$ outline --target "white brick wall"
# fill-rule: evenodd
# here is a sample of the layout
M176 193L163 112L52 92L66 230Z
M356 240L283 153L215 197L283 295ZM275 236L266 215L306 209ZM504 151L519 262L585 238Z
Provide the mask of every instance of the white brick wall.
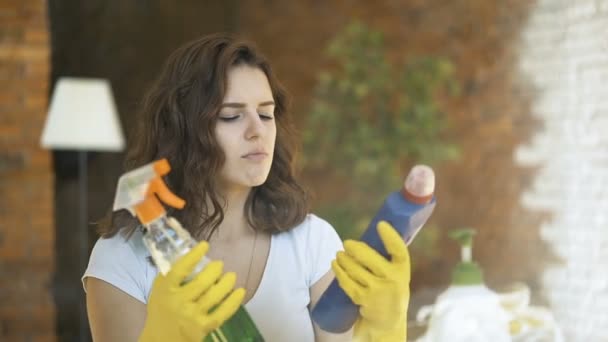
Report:
M519 164L541 166L532 186L522 197L524 207L550 211L554 216L541 227L541 234L553 247L556 254L564 260L564 264L548 269L543 276L543 289L568 341L608 341L608 0L540 0L532 7L529 20L521 35L519 69L523 80L534 86L532 114L543 122L544 126L534 137L529 145L522 146L516 151L515 158Z

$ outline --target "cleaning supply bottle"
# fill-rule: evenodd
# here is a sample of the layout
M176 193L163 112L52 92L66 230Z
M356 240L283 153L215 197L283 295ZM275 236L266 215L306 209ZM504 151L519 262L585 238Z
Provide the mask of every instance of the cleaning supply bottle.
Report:
M423 165L417 165L412 168L405 181L404 186L400 191L395 191L389 195L360 239L389 260L389 256L378 234L376 227L377 223L382 220L389 222L400 234L408 245L433 212L436 202L434 195L435 180L433 171L430 167ZM335 279L323 294L312 312L312 318L323 330L334 333L341 333L350 329L357 320L359 313L359 309L340 287Z
M502 307L499 295L490 289L484 284L482 270L472 259L472 244L475 231L471 229L455 230L449 235L461 244L461 260L456 266L452 274L452 283L444 292L439 295L435 305L421 308L417 316L418 322L425 322L430 315L427 332L416 342L475 342L479 341L510 342L511 338L509 332L509 316L506 310Z
M175 261L188 252L197 244L188 231L182 228L178 221L171 217L167 217L166 212L160 201L172 207L179 209L184 207L185 201L178 197L169 190L161 177L169 173L170 165L166 159L162 159L126 173L119 178L113 209L114 211L126 209L133 215L137 217L144 227L143 241L160 273L166 275ZM207 342L242 341L256 342L264 340L247 311L241 306L235 314L219 328L208 335L203 341ZM200 272L210 260L205 257L196 267L192 274L184 282L191 280L193 276Z

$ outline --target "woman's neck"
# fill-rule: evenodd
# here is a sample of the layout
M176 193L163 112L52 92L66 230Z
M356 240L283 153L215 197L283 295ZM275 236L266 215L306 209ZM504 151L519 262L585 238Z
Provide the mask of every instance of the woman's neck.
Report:
M211 238L211 241L226 242L232 242L254 234L253 228L248 225L245 208L245 204L252 189L247 189L230 191L223 194L225 201L224 214L224 218Z

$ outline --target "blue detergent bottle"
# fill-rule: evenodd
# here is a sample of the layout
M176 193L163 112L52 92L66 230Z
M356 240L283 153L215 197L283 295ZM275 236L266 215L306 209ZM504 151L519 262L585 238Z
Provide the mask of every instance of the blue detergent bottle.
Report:
M408 245L431 215L435 207L436 203L434 196L435 179L433 170L425 165L417 165L412 168L405 181L403 189L394 192L389 195L376 215L372 220L360 240L366 243L386 258L390 258L377 232L377 223L382 220L389 222L400 234ZM336 280L333 280L329 287L322 295L312 312L312 318L323 330L333 333L342 333L350 329L356 321L359 315L359 307L355 304L351 300L340 287Z

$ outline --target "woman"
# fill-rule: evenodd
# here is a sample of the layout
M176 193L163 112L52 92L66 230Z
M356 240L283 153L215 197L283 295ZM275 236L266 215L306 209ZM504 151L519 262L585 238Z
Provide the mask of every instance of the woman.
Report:
M171 55L160 76L145 97L139 121L139 132L131 141L125 168L132 169L161 158L168 158L173 170L166 179L168 186L188 203L182 211L168 211L199 240L208 240L185 257L178 273L170 272L166 281L149 261L135 220L121 212L100 225L101 239L96 243L83 279L92 334L95 341L163 340L158 337L165 333L173 340L201 340L205 333L221 325L242 302L267 341L325 341L352 340L352 331L338 336L322 331L310 320L310 310L333 279L332 261L343 246L331 224L309 213L306 193L296 180L293 169L294 147L292 124L287 109L287 97L265 58L251 45L228 36L211 35L185 45ZM398 263L377 259L363 243L349 242L353 247L341 252L333 263L340 283L362 310L359 336L370 338L372 331L390 335L396 331L403 337L409 292L409 259L403 259ZM199 283L180 287L181 278L204 253L217 262L204 268ZM391 305L379 311L371 303L389 294ZM222 317L209 314L210 304L223 306ZM407 249L398 238L402 255L407 257ZM216 300L211 304L205 293L215 293ZM380 274L390 268L397 276ZM193 304L195 309L184 310L184 305ZM401 320L394 325L392 316L398 316Z

